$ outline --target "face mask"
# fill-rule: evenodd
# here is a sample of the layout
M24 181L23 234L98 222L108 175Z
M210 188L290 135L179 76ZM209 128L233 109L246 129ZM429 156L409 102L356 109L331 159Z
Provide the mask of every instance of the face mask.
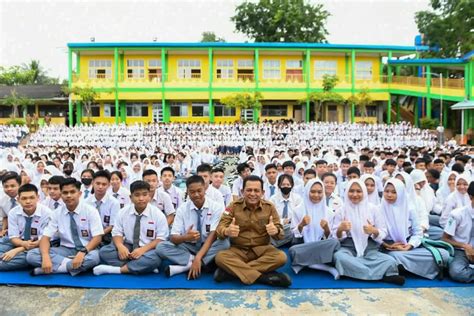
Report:
M71 175L73 171L74 170L68 169L67 169L63 171L65 175L70 176L71 176Z
M85 185L88 186L92 183L92 179L88 178L81 178L81 182Z
M284 187L280 188L280 189L283 195L287 195L290 194L290 193L292 189L291 187Z

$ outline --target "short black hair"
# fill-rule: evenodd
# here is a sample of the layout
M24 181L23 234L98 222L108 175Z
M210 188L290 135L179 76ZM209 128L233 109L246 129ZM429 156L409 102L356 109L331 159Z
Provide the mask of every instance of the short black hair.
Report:
M246 177L243 180L243 189L245 189L247 182L260 182L262 191L264 187L264 184L263 180L259 177L255 175L251 175Z
M366 161L364 164L364 167L367 168L375 168L375 164L374 163L370 161Z
M426 160L423 158L417 158L415 161L415 165L421 163L425 163L426 165Z
M365 155L361 155L360 154L359 159L360 162L365 161L369 161L369 156Z
M25 184L21 186L20 187L18 191L18 196L20 196L22 192L36 192L34 193L38 194L38 189L35 185L31 184Z
M296 165L293 161L289 160L285 161L282 165L282 168L289 167L293 167L291 168L296 169Z
M211 174L214 173L225 173L224 169L219 167L216 167L212 169Z
M74 185L79 191L81 188L82 183L78 181L74 178L66 178L61 182L60 186L60 190L62 191L64 187L70 185Z
M313 169L308 169L304 171L303 176L305 176L309 174L311 174L315 176L317 176L316 171Z
M456 172L460 174L464 173L465 169L463 165L459 163L456 163L452 165L451 170Z
M17 172L11 171L6 173L5 173L2 178L2 184L3 184L8 181L13 179L14 180L20 185L21 183L21 177Z
M81 173L81 178L84 174L85 173L89 173L93 176L94 175L94 171L91 169L84 169Z
M290 183L291 187L294 187L294 180L292 176L287 174L283 174L279 176L278 181L278 185L279 187L286 178Z
M161 177L164 173L164 172L168 172L167 171L172 173L173 176L175 176L175 171L172 167L168 166L167 166L163 168L162 168L160 172Z
M101 177L106 178L110 183L111 176L110 172L107 170L99 170L93 174L93 179L95 179L99 177Z
M397 164L395 160L391 159L387 159L385 162L385 165L389 166L387 165L397 166Z
M138 180L131 183L130 188L131 195L132 194L136 191L141 190L151 191L150 190L150 185L146 182L141 180ZM156 172L155 173L156 175Z
M211 173L212 169L212 166L209 164L205 163L200 165L199 165L196 170L197 173L204 172Z
M149 169L145 170L142 174L142 178L146 178L144 177L149 176L154 175L158 177L158 175L156 171L152 169Z
M115 175L122 181L123 181L123 176L121 172L119 171L113 171L111 174L111 178L114 174Z
M341 161L341 165L344 164L349 164L350 166L351 162L349 158L343 158Z
M433 163L436 164L444 164L444 161L441 159L438 158L434 160Z
M468 187L468 188L467 192L469 196L474 197L474 181L471 181Z
M328 164L326 160L321 159L316 162L316 166L321 165L326 165Z
M347 172L347 175L353 174L357 174L360 178L361 173L359 169L357 167L353 166L354 167L350 167Z
M432 177L436 179L440 179L440 172L435 169L428 169L426 172L431 174Z
M250 169L250 166L246 163L241 163L237 165L237 173L240 175L246 168Z
M277 166L275 164L271 163L269 165L268 163L265 167L265 171L267 171L271 169L276 169L277 171Z
M199 183L203 185L205 185L205 183L203 177L196 175L194 175L190 177L186 180L186 188L189 188L189 186L195 183Z
M48 183L52 185L59 185L64 181L64 177L60 176L53 176L49 178Z
M336 175L330 172L326 172L328 173L324 173L321 177L321 179L323 182L325 178L332 177L334 178L336 183L337 183L337 179Z

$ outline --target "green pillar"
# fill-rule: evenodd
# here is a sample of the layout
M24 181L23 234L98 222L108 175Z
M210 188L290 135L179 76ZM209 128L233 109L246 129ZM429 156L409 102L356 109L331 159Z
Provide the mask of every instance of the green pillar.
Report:
M255 75L254 73L255 81L255 89L258 90L259 86L259 49L255 49L254 54L254 69Z
M72 87L72 51L69 47L68 52L68 88L71 89ZM69 122L70 126L73 126L73 106L71 98L71 96L69 96L68 110L68 114Z
M471 96L471 92L472 84L471 85L472 79L472 73L468 70L472 69L472 63L466 63L464 67L465 89L465 99L469 100Z
M114 49L114 77L115 107L115 124L119 124L119 109L118 90L118 77L119 71L118 64L119 62L118 49L116 46Z
M82 103L79 101L77 101L76 104L76 125L82 125Z
M351 93L353 97L355 94L355 57L356 57L354 48L351 51ZM355 121L355 104L353 103L351 103L351 123L354 123Z
M419 127L419 106L418 102L415 102L414 113L414 122L415 120L414 125L417 127Z
M127 115L126 110L126 104L125 100L121 100L119 101L120 109L120 118L122 123L126 123L126 119Z
M253 110L253 121L256 123L258 123L259 119L259 110L255 108Z
M391 99L391 94L389 94L389 96L387 104L387 124L390 124L391 122L391 114L392 110Z
M169 106L166 101L165 94L165 83L167 80L167 54L165 48L162 48L161 51L162 76L161 80L162 86L162 104L163 116L163 120L166 124L170 122L170 111Z
M394 71L396 71L396 75L399 76L400 76L400 71L401 67L400 66L396 66L396 70Z
M448 118L448 110L449 106L445 105L444 104L443 111L443 121L442 123L445 128L447 128Z
M392 51L389 51L388 54L387 69L388 83L391 83L392 81L392 67L391 67L389 62L392 58Z
M213 52L212 48L208 48L209 72L209 122L213 124L215 120L214 113L215 115L214 110L212 92L213 72Z
M306 50L305 59L305 75L307 98L305 110L305 121L308 122L311 120L310 115L310 103L308 97L310 93L311 70L311 60L310 62L311 53L309 49Z
M426 116L427 118L431 118L432 117L431 90L431 67L429 64L426 68L427 80L426 79L427 85L427 89L426 108Z

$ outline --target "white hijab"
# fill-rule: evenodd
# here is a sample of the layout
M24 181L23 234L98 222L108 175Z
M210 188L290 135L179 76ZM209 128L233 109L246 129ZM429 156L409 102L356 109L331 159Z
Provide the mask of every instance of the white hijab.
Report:
M343 218L343 220L351 221L352 227L350 231L357 253L357 257L362 257L368 244L368 239L369 235L364 232L363 227L371 217L370 210L371 205L368 199L368 195L367 190L363 181L359 179L352 179L347 185L345 192L345 202L341 210ZM356 184L363 190L363 199L357 204L350 202L349 193L351 187Z
M404 244L406 243L409 232L409 206L405 187L402 181L395 178L391 178L385 183L384 190L388 184L392 184L396 190L397 196L395 203L391 204L386 201L384 197L382 200L382 211L384 215L388 232L388 236L395 242L400 242Z
M369 202L375 205L380 205L380 198L378 194L377 187L377 182L374 176L370 174L365 174L361 176L361 179L364 184L367 179L372 179L375 185L375 191L369 194L368 192L368 196Z
M426 183L421 187L420 191L420 195L423 200L424 201L427 208L428 212L432 210L433 210L435 198L434 190L429 186L425 173L421 170L416 169L412 171L410 175L412 179L415 184L423 181Z
M451 171L441 184L437 192L436 193L437 197L439 197L445 199L453 192L455 192L450 190L448 182L449 182L449 178L453 175L455 176L455 179L457 177L458 173L454 171Z
M309 225L305 226L302 233L305 243L309 242L313 242L321 240L324 234L324 230L320 227L320 222L323 218L329 222L330 215L329 210L325 202L324 184L321 180L317 179L311 179L306 185L304 189L304 214L309 216L312 219ZM319 203L314 203L311 201L309 196L311 189L315 184L320 184L322 188L323 192L323 197Z
M456 201L456 208L463 207L468 205L471 203L468 193L462 194L457 190L457 186L458 182L462 179L466 181L469 186L470 181L469 177L466 174L462 173L464 174L460 174L456 177L455 184L455 190L450 194L455 197Z

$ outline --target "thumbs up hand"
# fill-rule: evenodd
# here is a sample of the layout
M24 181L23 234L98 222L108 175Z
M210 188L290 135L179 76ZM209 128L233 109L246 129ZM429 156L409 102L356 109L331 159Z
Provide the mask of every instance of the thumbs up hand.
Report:
M238 237L240 230L239 226L235 224L237 223L236 222L235 218L233 218L231 224L227 227L226 232L225 234L229 237L234 237L232 238Z
M195 242L199 240L200 236L200 232L193 230L193 226L195 225L191 225L188 229L186 233L186 238L188 242Z
M367 221L367 225L364 225L363 227L364 233L368 234L369 235L378 233L378 231L372 224L368 219Z
M273 220L273 216L270 216L269 220L269 224L266 225L266 230L268 234L268 235L273 236L278 234L278 228L274 225Z

